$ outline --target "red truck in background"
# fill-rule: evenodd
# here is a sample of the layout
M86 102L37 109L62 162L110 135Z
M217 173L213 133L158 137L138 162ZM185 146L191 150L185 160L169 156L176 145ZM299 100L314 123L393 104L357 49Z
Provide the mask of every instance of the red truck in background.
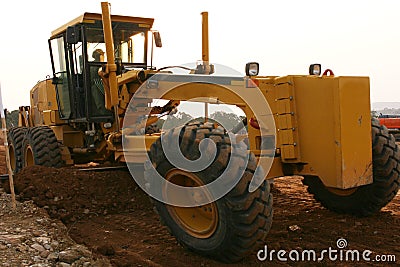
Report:
M386 115L380 114L378 117L379 120L381 125L385 125L388 129L395 129L400 130L400 115L395 115L389 114L391 115Z
M393 134L397 142L399 142L400 140L400 115L384 114L380 114L378 117L380 124L386 126L391 134Z

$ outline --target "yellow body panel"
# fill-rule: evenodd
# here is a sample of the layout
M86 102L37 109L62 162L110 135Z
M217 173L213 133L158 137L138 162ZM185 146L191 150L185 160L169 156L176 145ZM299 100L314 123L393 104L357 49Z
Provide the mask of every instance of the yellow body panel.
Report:
M125 138L125 142L124 147L129 149L127 149L123 151L118 151L121 155L123 152L124 158L120 161L123 161L131 163L142 163L147 159L148 155L147 156L147 151L149 151L151 146L160 136L160 135L139 135L135 136L126 136ZM143 150L143 145L145 146L146 150Z
M50 110L46 110L44 111L43 112L43 119L44 125L57 125L65 123L59 118L59 114L58 111Z
M38 83L32 88L30 92L31 111L31 118L34 126L45 125L55 125L65 123L59 118L58 111L58 107L56 97L55 88L50 79L48 79Z
M302 172L302 168L294 168L294 173L301 174L306 174L310 171L317 174L326 186L345 189L371 183L372 177L371 126L369 90L369 79L365 77L325 77L303 76L286 76L276 80L276 104L272 106L277 122L277 146L281 151L281 158L284 163L301 164L308 164L307 173Z

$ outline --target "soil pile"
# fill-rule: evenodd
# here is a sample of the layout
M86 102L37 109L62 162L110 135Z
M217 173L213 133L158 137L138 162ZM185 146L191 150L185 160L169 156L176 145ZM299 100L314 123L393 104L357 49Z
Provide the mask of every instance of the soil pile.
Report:
M89 218L94 216L112 214L123 212L132 212L142 208L150 209L150 204L147 197L143 194L137 194L138 188L131 177L124 171L95 172L91 171L81 171L71 168L63 168L59 169L40 166L34 166L24 169L15 176L15 190L21 200L34 200L39 207L44 207L53 218L61 219L65 224L77 222L83 218Z

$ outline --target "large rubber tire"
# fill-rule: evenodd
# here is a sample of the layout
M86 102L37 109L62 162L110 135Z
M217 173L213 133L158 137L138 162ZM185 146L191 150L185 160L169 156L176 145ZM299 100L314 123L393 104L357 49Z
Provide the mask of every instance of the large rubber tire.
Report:
M373 183L357 188L350 194L336 194L326 188L318 177L308 176L304 177L303 183L308 186L308 191L315 196L313 197L325 207L332 211L360 216L369 216L378 212L391 201L398 192L400 180L400 152L399 148L396 144L393 136L389 134L386 127L380 125L378 120L372 119L372 131Z
M26 133L27 129L26 127L14 127L9 130L7 135L8 147L10 158L11 168L14 174L18 172L22 169L23 166L22 161L22 150L23 140Z
M54 133L52 129L46 126L39 126L30 128L26 132L22 147L22 159L23 167L34 165L38 165L50 167L61 167L63 162L62 161L60 146Z
M235 187L226 195L220 199L210 204L213 208L215 223L215 228L205 236L197 235L183 227L181 223L176 220L176 216L171 211L176 208L155 200L155 207L162 221L168 228L171 234L175 236L179 243L190 250L202 255L214 258L223 262L237 262L263 245L272 223L273 212L272 205L273 201L270 192L269 182L265 180L258 189L250 193L248 188L254 174L257 163L256 159L252 153L246 166L244 160L237 157L230 157L231 148L236 145L231 144L228 135L220 128L211 123L195 123L187 124L184 128L173 129L165 134L166 138L172 138L178 134L180 138L180 147L182 154L190 160L194 160L199 157L199 144L202 139L209 138L216 143L217 155L212 164L203 171L187 174L200 180L204 184L208 184L217 178L227 167L229 160L233 162L237 167L245 170L241 179ZM158 173L164 177L174 171L180 171L170 164L165 156L160 139L151 146L150 158ZM246 150L245 144L240 144ZM185 208L189 210L198 208Z
M150 124L152 125L147 126L145 130L146 135L147 134L151 134L160 133L161 131L159 127L155 124Z

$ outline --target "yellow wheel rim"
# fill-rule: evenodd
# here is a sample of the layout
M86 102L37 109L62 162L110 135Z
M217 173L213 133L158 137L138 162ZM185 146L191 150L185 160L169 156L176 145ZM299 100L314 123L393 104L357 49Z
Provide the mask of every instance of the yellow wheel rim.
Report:
M31 166L35 165L34 160L33 152L31 147L32 146L28 145L25 150L24 155L24 167Z
M208 238L215 232L218 224L218 212L216 203L214 202L209 204L197 207L181 207L166 205L168 212L177 224L187 233L194 237L203 239ZM166 174L166 180L177 185L188 187L197 187L205 185L199 177L192 173L177 169L173 169ZM164 188L163 193L165 197L168 194L167 189Z
M11 144L10 143L8 148L9 152L9 156L11 168L14 174L16 167L16 159L14 146Z

